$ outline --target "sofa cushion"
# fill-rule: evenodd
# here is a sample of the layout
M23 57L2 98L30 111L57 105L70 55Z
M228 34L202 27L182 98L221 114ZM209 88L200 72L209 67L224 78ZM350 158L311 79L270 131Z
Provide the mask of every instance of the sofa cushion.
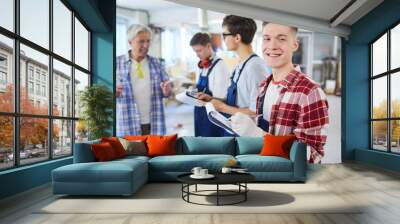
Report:
M168 172L172 171L177 172L191 172L192 167L202 167L208 169L213 172L219 171L227 162L227 161L231 159L236 159L230 155L220 155L210 154L208 155L186 155L164 156L154 157L149 160L149 170L154 172L155 171L159 171Z
M97 144L93 144L91 145L91 149L96 159L96 160L101 162L113 160L119 157L115 154L115 151L110 143L106 142L102 142L104 143Z
M234 155L235 151L234 137L195 137L185 136L180 139L178 149L178 154L192 155L209 154L219 154Z
M147 145L148 151L147 155L152 157L157 156L170 155L174 155L176 154L176 150L177 134L173 135L167 136L149 135L146 141Z
M135 136L126 135L123 137L127 140L137 140L146 141L148 136L149 135L145 135Z
M235 157L238 161L241 168L247 168L249 172L292 172L293 170L293 163L289 160L282 157L272 156L249 155L239 155Z
M263 138L261 137L237 137L236 140L237 142L236 155L253 154L258 154L260 153L263 146Z
M92 151L91 150L91 145L94 144L98 144L101 142L98 138L98 140L89 141L87 142L75 143L74 151L73 156L73 162L76 163L94 162L97 160L96 159Z
M120 141L124 148L126 152L126 155L135 155L146 156L147 154L146 142L139 140L127 140L123 138L119 138Z
M148 166L145 161L131 159L130 161L122 160L118 160L106 162L80 163L72 164L57 168L52 172L53 176L53 181L64 182L127 182L132 181L132 177L134 172L142 172L144 166Z
M283 157L287 159L289 159L289 157L290 149L292 145L296 138L296 136L294 135L290 135L276 136L268 134L264 136L264 144L262 149L260 153L260 155L265 156L278 156Z
M101 143L106 142L110 143L114 151L117 158L121 158L126 156L126 152L123 146L117 137L104 137L100 140L103 142Z

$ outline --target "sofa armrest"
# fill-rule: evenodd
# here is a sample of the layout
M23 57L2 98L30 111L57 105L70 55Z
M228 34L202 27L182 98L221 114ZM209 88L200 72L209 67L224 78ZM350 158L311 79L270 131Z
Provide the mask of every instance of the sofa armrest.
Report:
M95 162L96 160L91 150L91 145L94 144L100 143L100 141L99 140L96 140L87 142L79 143L75 143L74 148L73 159L73 163L78 163Z
M293 163L294 168L293 173L293 177L295 181L306 181L307 161L306 157L307 153L306 144L298 141L295 141L292 145L290 152L290 159Z

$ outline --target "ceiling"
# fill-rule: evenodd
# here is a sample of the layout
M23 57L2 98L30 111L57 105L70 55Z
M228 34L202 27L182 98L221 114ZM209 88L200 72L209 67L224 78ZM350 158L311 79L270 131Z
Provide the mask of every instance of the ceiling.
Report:
M174 23L174 20L184 20L189 23L197 23L197 8L213 11L208 13L208 19L216 21L221 20L225 14L234 14L244 16L263 21L275 22L288 25L296 26L304 29L346 37L350 34L350 26L374 8L380 4L384 0L253 0L249 1L237 0L134 0L117 0L117 6L125 8L147 10L151 16L150 22L155 24L160 23Z

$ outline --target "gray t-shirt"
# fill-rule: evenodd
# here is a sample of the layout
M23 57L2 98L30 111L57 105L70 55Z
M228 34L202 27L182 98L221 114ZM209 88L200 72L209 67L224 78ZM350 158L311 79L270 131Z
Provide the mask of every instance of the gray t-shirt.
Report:
M237 81L237 96L236 105L240 108L255 108L256 100L258 93L258 87L262 81L266 78L267 72L267 68L265 63L262 58L258 57L252 57L245 65L242 71L240 76L239 81ZM236 81L238 77L238 73L243 66L243 62L235 66L234 75L234 81Z

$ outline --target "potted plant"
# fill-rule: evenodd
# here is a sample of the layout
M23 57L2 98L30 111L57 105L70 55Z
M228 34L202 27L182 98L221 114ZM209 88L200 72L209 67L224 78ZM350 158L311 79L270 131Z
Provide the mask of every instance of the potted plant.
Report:
M87 128L89 141L90 140L96 139L110 135L108 131L106 131L112 127L112 121L113 95L109 88L104 85L100 84L96 84L87 87L79 93L79 105L81 109L81 119Z

